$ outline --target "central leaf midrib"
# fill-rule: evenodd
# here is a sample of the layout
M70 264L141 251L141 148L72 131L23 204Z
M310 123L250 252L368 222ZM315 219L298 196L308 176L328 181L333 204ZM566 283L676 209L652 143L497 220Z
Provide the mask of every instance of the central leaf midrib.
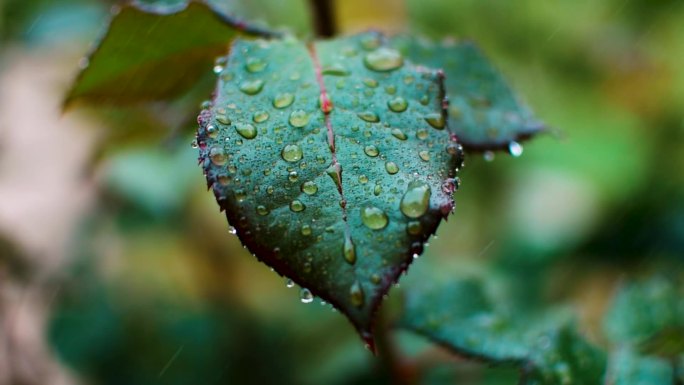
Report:
M326 89L323 77L322 69L314 43L309 43L307 47L314 67L316 79L320 89L319 100L320 104L319 109L324 115L324 119L327 130L328 146L331 153L332 161L331 166L336 168L337 175L339 182L337 189L341 200L342 218L345 228L345 242L349 241L353 244L351 235L351 231L348 220L347 205L347 201L344 194L342 179L342 167L337 158L335 139L335 135L331 120L332 111L324 111L324 100L332 103Z

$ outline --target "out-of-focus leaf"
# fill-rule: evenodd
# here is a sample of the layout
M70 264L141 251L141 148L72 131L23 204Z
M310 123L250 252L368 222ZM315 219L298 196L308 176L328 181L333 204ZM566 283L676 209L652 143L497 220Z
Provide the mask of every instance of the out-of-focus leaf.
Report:
M208 182L244 244L261 260L344 312L370 344L374 314L384 296L417 254L422 252L423 244L453 207L452 194L456 187L455 175L462 162L462 149L446 126L441 77L437 72L414 67L395 50L383 45L383 37L373 32L346 38L307 45L293 40L265 42L235 41L222 74L213 108L201 112L198 138L200 157Z
M600 384L605 368L605 354L587 342L574 331L564 315L555 313L516 315L507 310L504 304L495 303L487 295L480 282L472 280L455 280L443 285L414 285L407 289L405 309L400 322L401 326L427 337L459 354L480 359L486 362L513 365L521 368L523 384Z
M629 345L643 353L659 355L666 357L675 357L684 352L684 297L682 289L671 280L660 277L654 277L642 282L632 282L624 285L617 294L604 320L604 326L606 333L612 342L617 345Z
M611 356L605 383L617 385L638 385L642 384L657 385L671 385L672 383L674 374L672 365L665 360L653 357L646 357L642 356L628 348L618 350Z
M220 13L206 3L195 0L177 7L128 4L116 9L107 32L89 56L66 98L65 107L77 100L118 104L127 104L140 101L167 100L190 88L202 75L210 71L212 61L218 56L225 53L232 38L241 35L252 35L271 36L272 32L253 27Z
M416 63L444 70L446 77L446 87L449 100L449 125L467 150L483 151L504 149L516 156L520 154L521 148L519 142L541 132L545 127L517 97L500 74L490 63L473 43L467 41L434 43L426 40L400 36L393 39L392 44L398 47Z
M192 148L188 147L179 149L174 152L157 149L137 149L122 151L110 158L108 168L105 174L105 182L108 190L118 193L128 201L136 205L151 214L161 216L175 212L185 203L188 195L195 183L196 169L192 163L194 159Z

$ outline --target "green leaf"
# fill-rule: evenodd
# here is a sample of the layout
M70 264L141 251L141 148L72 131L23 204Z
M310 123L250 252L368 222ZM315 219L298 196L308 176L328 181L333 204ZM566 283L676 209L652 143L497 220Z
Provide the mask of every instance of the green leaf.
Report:
M400 325L445 346L458 354L479 359L489 363L514 365L520 368L523 377L521 383L528 384L600 384L604 372L606 359L603 353L589 344L573 330L562 313L550 312L539 314L514 315L504 302L499 303L492 300L477 280L457 280L441 285L413 285L407 289L405 308Z
M210 73L212 63L217 56L225 54L232 38L242 35L256 35L271 36L271 32L252 27L218 12L204 2L192 1L179 7L128 4L114 10L112 20L106 33L93 50L69 92L64 103L65 107L78 100L122 104L144 101L167 100L185 91L195 84L203 74Z
M617 385L637 385L641 384L658 385L672 385L674 375L672 365L665 360L653 357L645 357L628 348L624 348L616 351L611 357L608 372L606 376L606 383Z
M625 284L617 294L604 320L604 328L611 342L617 345L629 345L644 353L658 355L671 358L684 353L684 296L681 288L677 286L675 282L661 277L654 277L641 282L632 282Z
M366 341L372 346L373 315L391 286L423 248L423 244L453 207L452 193L457 187L456 172L462 161L462 149L446 126L441 77L437 72L418 68L402 58L398 52L385 46L382 35L368 33L342 39L305 44L294 40L252 42L239 39L234 43L219 81L213 108L200 113L198 137L201 163L218 202L242 241L256 257L345 313Z
M519 142L529 138L545 129L544 125L534 117L532 113L517 97L501 75L490 63L473 43L467 41L434 43L427 40L398 36L391 42L415 62L434 68L442 68L446 76L445 82L449 101L449 124L465 148L472 151L507 150L514 155L520 155L521 148Z

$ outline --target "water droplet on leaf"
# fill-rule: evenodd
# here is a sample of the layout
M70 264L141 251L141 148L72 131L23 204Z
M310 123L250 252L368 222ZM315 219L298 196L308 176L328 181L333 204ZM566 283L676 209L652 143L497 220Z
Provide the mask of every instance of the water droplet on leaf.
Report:
M276 108L280 109L285 108L289 106L293 103L294 99L294 95L290 93L283 93L276 95L273 100L273 106Z
M289 123L294 127L300 128L305 126L308 124L309 120L309 116L306 112L306 111L299 109L301 110L296 110L291 113L289 119Z
M250 80L244 81L240 84L239 89L244 93L248 95L256 95L262 90L264 85L264 81L259 79L254 80Z
M303 303L307 304L312 302L314 298L312 294L309 289L303 288L300 291L300 301Z
M240 123L236 124L235 129L243 138L248 139L253 139L257 136L257 132L256 128L252 125L247 123Z
M429 206L429 201L431 193L431 189L426 183L415 181L410 183L408 188L401 200L400 207L403 214L410 218L418 218L425 214Z
M385 47L381 47L367 54L364 58L364 63L366 67L374 71L385 72L394 70L400 68L403 64L403 58L399 51Z
M386 227L389 221L387 216L384 211L376 207L372 206L366 206L361 211L361 218L364 225L369 228L373 230L378 230L382 229Z
M281 152L281 155L284 160L290 162L296 162L302 159L303 155L301 148L295 144L289 144L284 147Z
M402 112L406 110L408 106L408 102L403 98L401 97L397 97L388 101L388 107L391 111L398 112Z

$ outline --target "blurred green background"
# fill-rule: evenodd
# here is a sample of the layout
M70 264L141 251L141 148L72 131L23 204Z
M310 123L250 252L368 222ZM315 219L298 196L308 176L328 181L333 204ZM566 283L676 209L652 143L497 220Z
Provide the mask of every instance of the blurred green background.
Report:
M387 363L366 351L349 323L327 305L299 303L297 288L286 288L285 281L253 258L228 231L228 225L208 192L191 143L199 103L210 95L210 80L176 102L121 108L79 108L62 115L59 105L84 53L102 31L112 2L88 0L0 0L0 384L390 384ZM493 163L471 153L462 174L463 186L456 196L456 211L404 279L414 285L454 277L478 277L514 295L519 311L551 303L573 306L581 331L596 345L606 344L600 321L620 281L657 274L681 276L684 257L684 1L672 0L489 0L337 0L337 16L341 32L348 33L373 27L390 31L408 31L438 39L448 36L475 39L552 131L526 144L521 159L498 153ZM464 361L414 335L399 330L391 336L406 376L421 384L515 384L517 372ZM252 0L228 8L251 20L289 28L303 36L311 34L305 0ZM390 292L390 304L399 303L404 282Z

